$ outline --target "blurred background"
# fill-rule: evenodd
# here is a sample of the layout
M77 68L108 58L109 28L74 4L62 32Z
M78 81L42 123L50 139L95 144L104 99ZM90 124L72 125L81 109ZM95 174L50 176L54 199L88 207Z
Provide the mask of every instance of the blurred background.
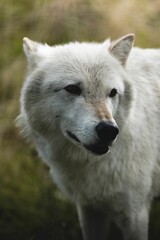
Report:
M133 31L136 35L136 45L143 47L160 47L160 0L154 0L68 0L0 0L0 240L62 240L66 239L75 240L81 240L82 238L75 209L73 205L59 192L52 182L49 173L48 168L39 160L36 152L32 144L26 142L20 135L15 126L15 119L19 112L19 101L20 91L26 72L26 61L22 49L22 40L24 36L42 42L46 42L51 45L73 41L103 41L110 36L113 39ZM156 240L160 239L160 202L155 202L151 213L150 230L150 240ZM110 239L120 239L118 234L113 227Z

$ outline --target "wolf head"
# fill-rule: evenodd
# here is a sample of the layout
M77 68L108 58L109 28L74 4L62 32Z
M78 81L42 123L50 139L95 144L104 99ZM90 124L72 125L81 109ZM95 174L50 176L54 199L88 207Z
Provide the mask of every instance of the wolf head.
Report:
M21 113L20 117L26 130L31 134L36 133L41 135L47 139L54 139L55 135L59 134L63 138L79 147L98 155L105 154L117 137L121 123L121 115L125 114L125 107L123 103L126 96L128 81L125 69L126 62L134 40L134 35L130 34L112 43L108 40L101 44L93 43L79 43L77 42L53 47L34 42L24 37L24 51L27 57L29 69L28 76L22 90L21 105Z

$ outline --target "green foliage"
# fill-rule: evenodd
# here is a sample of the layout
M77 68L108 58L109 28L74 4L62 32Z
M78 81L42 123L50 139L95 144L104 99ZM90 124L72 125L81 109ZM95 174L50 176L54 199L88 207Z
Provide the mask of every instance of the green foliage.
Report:
M69 239L80 239L80 231L74 207L61 195L52 182L49 173L48 168L40 162L34 149L30 144L26 149L26 145L12 128L10 128L4 134L3 138L2 149L6 149L7 153L7 157L4 153L1 162L0 174L2 178L0 189L0 239L11 240L20 240L22 239L27 240L31 239L36 240L47 239L45 240L53 239L62 240L66 239L66 234ZM14 151L10 151L11 145Z
M159 43L160 27L159 0L150 1L146 0L121 1L101 0L36 0L32 1L26 0L0 0L0 37L1 41L0 48L0 167L0 239L5 240L46 240L81 239L81 235L76 214L75 209L64 197L57 189L52 182L48 169L38 158L33 146L26 143L21 137L15 127L14 121L19 111L19 99L21 86L26 72L26 62L22 50L22 40L25 35L34 40L55 44L78 40L81 41L102 41L108 36L115 38L120 36L129 32L135 32L137 37L136 43L142 46L149 47L158 47ZM150 234L152 240L160 239L160 204L156 202L151 215L151 227ZM115 239L114 233L112 238Z

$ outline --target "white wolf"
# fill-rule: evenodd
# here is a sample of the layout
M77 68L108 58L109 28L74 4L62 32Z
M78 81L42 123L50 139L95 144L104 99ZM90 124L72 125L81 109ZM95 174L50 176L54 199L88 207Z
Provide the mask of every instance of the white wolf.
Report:
M134 34L129 34L114 42L108 40L103 43L81 43L77 42L53 47L35 42L24 37L24 51L27 57L29 65L28 76L22 89L21 98L21 112L19 118L19 122L25 134L34 142L39 153L43 159L49 166L55 183L76 205L83 233L85 240L106 240L108 225L112 219L121 230L125 240L148 240L148 230L149 212L152 199L160 193L160 68L160 50L133 48Z

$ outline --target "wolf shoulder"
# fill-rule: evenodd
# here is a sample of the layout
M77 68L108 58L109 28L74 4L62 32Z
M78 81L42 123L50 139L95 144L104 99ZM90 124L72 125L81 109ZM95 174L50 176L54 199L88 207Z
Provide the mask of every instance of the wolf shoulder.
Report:
M141 75L142 74L148 78L152 73L152 77L156 76L160 78L160 47L159 49L149 48L144 49L142 48L134 47L131 52L129 57L127 66L128 70L131 75L135 73L135 72ZM160 83L160 80L159 81Z

